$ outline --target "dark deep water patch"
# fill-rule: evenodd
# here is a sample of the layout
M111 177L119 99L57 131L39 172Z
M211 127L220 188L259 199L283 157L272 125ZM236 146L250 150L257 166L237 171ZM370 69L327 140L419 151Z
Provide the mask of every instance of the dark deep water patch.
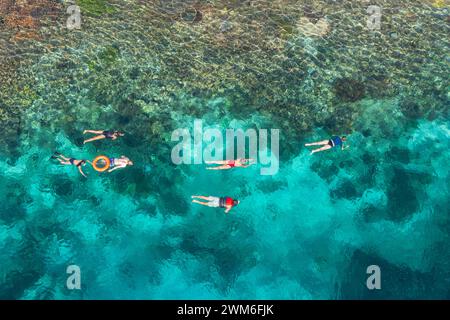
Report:
M348 300L355 299L375 300L382 299L449 299L449 291L445 284L445 280L442 277L448 276L448 271L443 274L439 271L435 270L425 273L414 271L405 266L398 266L394 265L374 254L356 250L352 256L348 268L343 274L343 280L340 285L339 298ZM376 265L380 267L381 273L381 290L367 290L366 281L370 275L366 273L367 266Z
M419 184L427 177L421 175L409 173L395 167L392 180L390 182L387 194L388 198L388 203L387 207L389 212L389 215L392 220L397 221L404 219L413 214L419 209L419 204L416 193L417 191L413 184L423 185Z

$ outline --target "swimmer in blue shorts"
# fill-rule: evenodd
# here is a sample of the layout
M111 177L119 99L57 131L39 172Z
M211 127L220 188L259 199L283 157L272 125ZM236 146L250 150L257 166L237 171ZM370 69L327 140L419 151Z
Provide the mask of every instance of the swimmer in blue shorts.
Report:
M323 146L319 148L311 151L311 155L317 152L319 152L327 150L336 147L340 147L342 151L343 150L349 148L349 146L344 146L344 142L347 140L345 135L341 137L337 136L332 136L329 140L325 140L317 142L309 143L305 144L305 146Z

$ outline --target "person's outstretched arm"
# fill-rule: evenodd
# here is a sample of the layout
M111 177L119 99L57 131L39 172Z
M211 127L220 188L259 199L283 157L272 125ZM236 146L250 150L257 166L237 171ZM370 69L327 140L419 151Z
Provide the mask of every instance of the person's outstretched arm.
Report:
M111 172L115 170L120 168L124 168L126 166L122 165L118 165L120 166L116 166L111 169L108 170L108 172Z
M227 206L225 210L225 213L227 213L233 208L231 206Z
M86 178L87 178L87 177L82 170L80 166L78 168L80 173Z

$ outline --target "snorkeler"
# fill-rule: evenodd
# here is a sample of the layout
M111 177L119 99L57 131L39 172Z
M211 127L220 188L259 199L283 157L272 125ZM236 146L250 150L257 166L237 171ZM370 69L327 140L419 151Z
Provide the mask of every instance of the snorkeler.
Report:
M120 158L111 158L109 159L110 163L108 172L111 172L117 169L124 168L127 166L132 165L133 165L133 162L127 157L122 155Z
M104 139L108 139L115 140L119 137L124 136L124 133L120 131L108 130L85 130L84 129L83 134L90 133L95 134L97 135L93 137L84 141L83 143L86 144L86 143L98 140Z
M230 169L234 167L239 167L246 168L248 167L254 163L254 159L249 159L239 158L241 159L233 160L229 160L209 161L205 161L205 163L210 164L217 164L221 166L212 167L208 167L205 169L210 170L223 170Z
M68 165L73 165L77 167L79 171L83 176L87 178L87 177L82 170L81 166L87 165L86 164L87 160L78 160L74 158L70 158L66 157L60 153L59 152L55 152L54 155L51 156L52 159L56 159L61 163L59 164Z
M311 155L316 152L319 152L324 151L330 149L334 147L341 146L341 150L343 150L349 148L349 146L344 146L344 142L347 140L345 135L341 137L337 136L332 136L329 140L325 140L317 142L309 143L305 144L305 146L311 146L322 145L323 147L316 149L311 151Z
M225 213L228 213L233 207L238 205L241 201L233 199L230 197L216 197L208 196L210 197L204 196L192 196L193 200L191 202L210 207L216 207L225 208ZM198 198L200 199L208 201L207 202L203 202L198 200L193 199Z

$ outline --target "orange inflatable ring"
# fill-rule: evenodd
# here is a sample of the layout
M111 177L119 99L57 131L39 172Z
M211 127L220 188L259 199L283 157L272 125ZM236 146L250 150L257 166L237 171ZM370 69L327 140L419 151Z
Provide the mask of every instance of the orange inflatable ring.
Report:
M101 156L98 156L93 160L92 165L95 170L99 172L103 172L109 169L110 165L110 159L107 157L103 155L99 155ZM100 161L106 162L105 163L105 165L101 167L100 167L96 164Z

